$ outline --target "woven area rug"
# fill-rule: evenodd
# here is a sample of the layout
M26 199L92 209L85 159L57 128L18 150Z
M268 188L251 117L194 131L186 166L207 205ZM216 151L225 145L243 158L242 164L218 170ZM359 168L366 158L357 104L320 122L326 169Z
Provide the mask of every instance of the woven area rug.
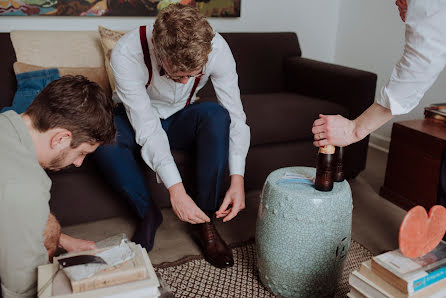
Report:
M222 270L212 266L204 260L202 256L190 256L174 262L155 265L155 269L162 277L176 297L275 297L261 284L256 267L256 254L254 241L250 241L233 248L234 260L235 263L233 267ZM361 262L368 260L373 256L369 251L358 243L352 240L350 250L347 256L343 273L335 297L347 297L346 295L349 291L348 277L352 271L358 269Z

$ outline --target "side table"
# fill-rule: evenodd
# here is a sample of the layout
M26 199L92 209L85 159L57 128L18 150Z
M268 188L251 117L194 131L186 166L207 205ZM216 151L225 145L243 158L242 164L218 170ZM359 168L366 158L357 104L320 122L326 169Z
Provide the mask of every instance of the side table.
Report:
M269 174L262 192L256 225L256 233L257 263L261 281L273 294L285 297L333 297L340 277L342 273L345 259L350 246L352 218L352 196L350 187L347 181L335 183L332 191L326 192L317 191L313 185L297 183L282 183L287 175L302 175L308 177L314 177L316 172L315 168L301 167L290 167L276 170Z
M436 204L441 160L443 152L446 146L446 123L433 119L426 119L422 120L415 120L396 122L393 125L391 139L384 184L380 190L380 195L407 210L417 205L421 205L428 210Z

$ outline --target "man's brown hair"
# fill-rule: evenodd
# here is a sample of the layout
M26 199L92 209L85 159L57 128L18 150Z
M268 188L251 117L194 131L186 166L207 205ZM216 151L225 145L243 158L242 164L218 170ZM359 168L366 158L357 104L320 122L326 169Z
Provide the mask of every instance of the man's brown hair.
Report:
M208 56L212 49L212 40L215 34L212 28L205 17L196 8L176 3L168 6L159 13L154 24L153 35L155 50L161 59L166 59L172 68L172 72L189 72L199 70L204 67L207 62Z
M32 121L34 128L41 132L45 132L53 128L63 128L69 130L72 134L71 148L76 148L83 143L87 143L93 145L97 143L102 144L109 144L115 139L116 131L113 118L113 103L111 99L107 98L102 88L97 84L82 76L65 76L52 82L48 85L40 92L26 111L25 114L29 116Z

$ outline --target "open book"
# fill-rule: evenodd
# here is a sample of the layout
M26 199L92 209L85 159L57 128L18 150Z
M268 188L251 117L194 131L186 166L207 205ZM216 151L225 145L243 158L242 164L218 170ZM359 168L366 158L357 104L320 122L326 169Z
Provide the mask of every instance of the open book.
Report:
M39 292L39 297L140 297L159 297L159 282L152 265L145 250L141 246L130 243L131 248L135 251L135 258L118 267L96 273L94 276L82 280L74 281L70 280L65 273L61 270L52 278L54 274L58 269L57 260L55 263L41 266L38 267L38 290L43 289L45 284L49 281L50 283L45 290ZM83 255L88 252L82 252ZM97 250L91 252L93 253Z

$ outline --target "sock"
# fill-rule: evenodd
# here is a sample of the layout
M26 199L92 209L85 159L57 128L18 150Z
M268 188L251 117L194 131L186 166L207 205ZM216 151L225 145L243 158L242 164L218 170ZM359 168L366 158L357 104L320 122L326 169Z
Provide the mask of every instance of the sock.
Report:
M136 243L141 245L143 247L149 252L153 248L156 231L159 226L162 222L163 219L162 214L158 207L152 202L148 209L144 218L137 228L135 234L131 240Z

